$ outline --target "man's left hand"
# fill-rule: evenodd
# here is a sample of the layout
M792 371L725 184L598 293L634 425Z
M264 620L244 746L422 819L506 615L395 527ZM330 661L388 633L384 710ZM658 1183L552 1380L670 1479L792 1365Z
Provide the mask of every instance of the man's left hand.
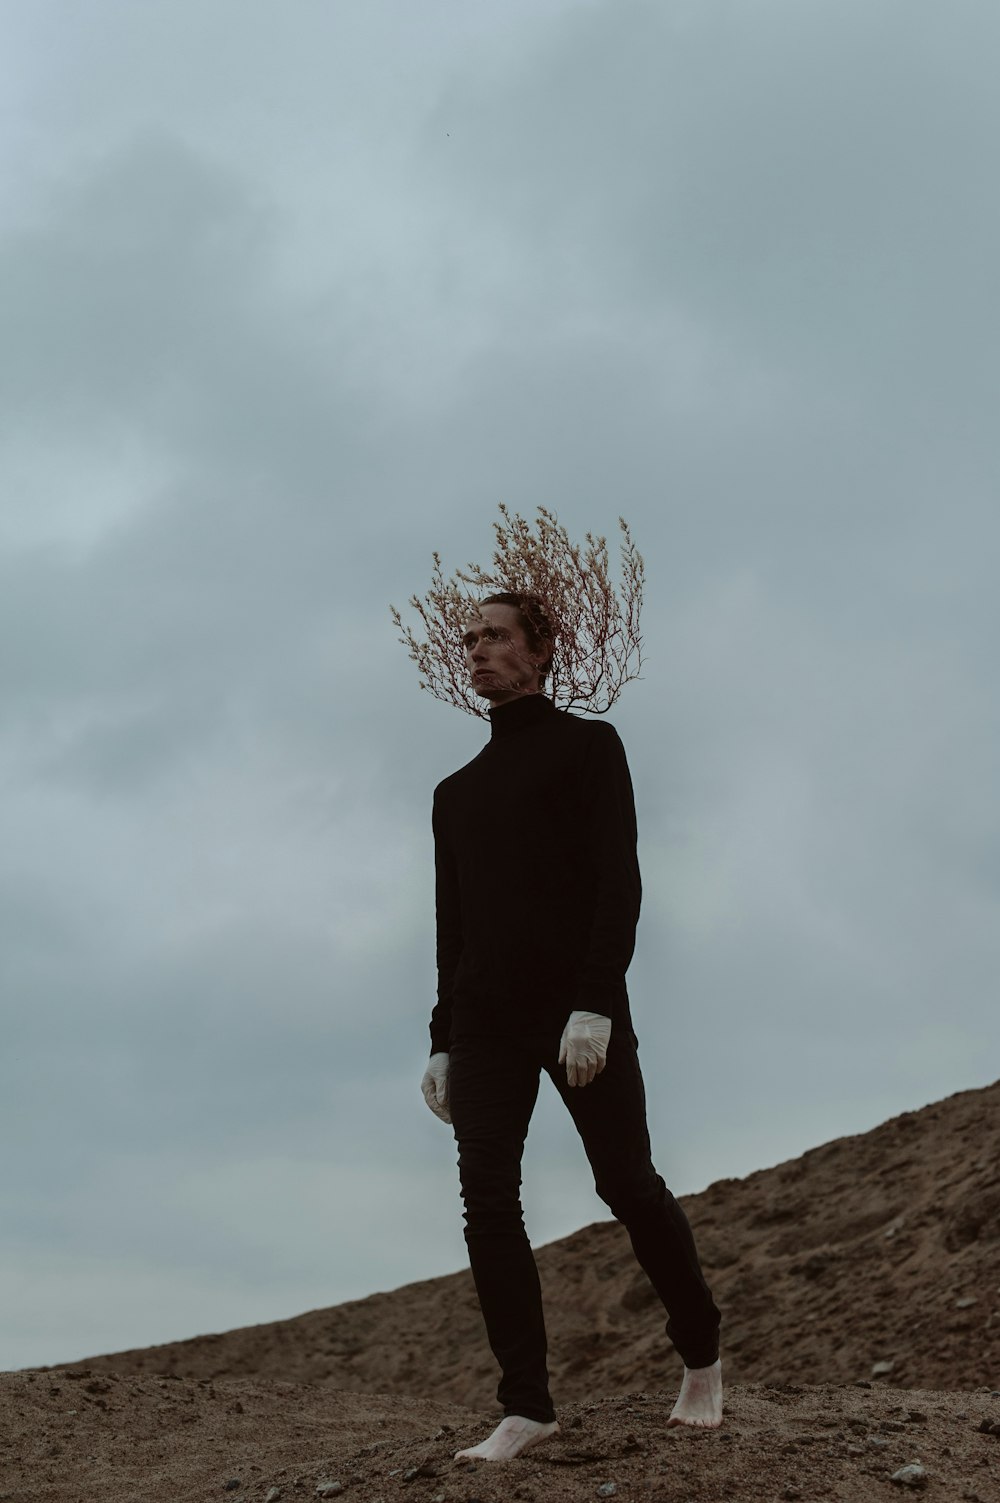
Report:
M612 1025L611 1018L584 1011L573 1011L562 1035L558 1064L566 1063L568 1085L583 1086L589 1084L605 1067L608 1043Z

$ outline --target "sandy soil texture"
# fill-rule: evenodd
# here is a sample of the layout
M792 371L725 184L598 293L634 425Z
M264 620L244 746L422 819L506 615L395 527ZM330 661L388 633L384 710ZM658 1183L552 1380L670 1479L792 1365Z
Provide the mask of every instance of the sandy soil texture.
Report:
M701 1500L722 1503L830 1499L853 1503L919 1492L945 1503L995 1503L1000 1497L1000 1392L955 1393L852 1385L738 1385L728 1391L722 1428L698 1433L664 1426L675 1394L651 1390L561 1408L561 1432L522 1457L505 1463L454 1461L454 1451L485 1437L497 1416L397 1395L343 1393L324 1386L245 1380L219 1381L104 1375L74 1368L57 1374L23 1373L3 1377L4 1438L0 1494L9 1503L213 1503L278 1503L283 1500L343 1497L346 1503L409 1498L414 1503L504 1503L511 1498L557 1503L586 1499Z
M683 1197L723 1319L722 1344L727 1410L721 1430L697 1433L664 1427L682 1370L664 1335L664 1313L617 1222L600 1222L536 1251L545 1297L552 1390L563 1429L558 1436L512 1463L453 1463L452 1452L485 1437L497 1424L496 1371L468 1270L282 1321L0 1376L0 1500L21 1503L137 1503L225 1498L250 1503L339 1495L363 1503L404 1494L430 1503L581 1498L866 1500L919 1490L934 1498L1000 1503L1000 1082L899 1116L864 1134L836 1140L787 1163Z

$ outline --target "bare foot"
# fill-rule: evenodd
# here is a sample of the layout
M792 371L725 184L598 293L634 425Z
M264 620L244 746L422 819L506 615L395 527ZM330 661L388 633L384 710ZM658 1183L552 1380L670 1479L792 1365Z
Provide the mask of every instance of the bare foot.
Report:
M721 1424L723 1411L723 1394L720 1358L715 1363L707 1367L692 1369L685 1367L683 1379L679 1394L667 1422L668 1426L683 1425L699 1428L716 1428Z
M537 1422L526 1417L511 1415L504 1418L490 1437L478 1445L455 1453L454 1459L467 1458L483 1458L493 1460L509 1460L558 1431L560 1427L557 1421L546 1423Z

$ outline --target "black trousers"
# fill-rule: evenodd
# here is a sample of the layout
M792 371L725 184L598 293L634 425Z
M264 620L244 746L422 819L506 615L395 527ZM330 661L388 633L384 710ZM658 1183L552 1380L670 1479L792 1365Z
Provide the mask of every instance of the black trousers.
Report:
M667 1309L666 1333L688 1368L708 1366L718 1358L721 1317L700 1268L693 1235L684 1212L653 1167L646 1118L645 1092L633 1035L618 1025L613 1026L604 1070L587 1086L570 1087L558 1056L561 1034L535 1034L513 1039L462 1034L452 1039L449 1052L449 1105L455 1135L470 1263L490 1345L503 1373L496 1393L505 1413L544 1422L555 1420L546 1364L547 1345L538 1272L524 1226L520 1196L522 1151L537 1094L541 1069L547 1072L571 1112L592 1169L597 1193L628 1231L635 1255Z

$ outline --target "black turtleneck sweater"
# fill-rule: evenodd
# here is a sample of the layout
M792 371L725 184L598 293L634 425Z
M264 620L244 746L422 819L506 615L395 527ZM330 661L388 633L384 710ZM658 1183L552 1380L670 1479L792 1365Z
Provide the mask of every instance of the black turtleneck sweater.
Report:
M613 725L561 712L545 694L532 694L490 708L491 737L480 753L434 789L432 820L435 845L438 996L430 1021L431 1053L448 1050L453 1032L560 1031L573 1010L601 1013L634 1035L625 978L634 950L641 895L633 788L623 745Z

